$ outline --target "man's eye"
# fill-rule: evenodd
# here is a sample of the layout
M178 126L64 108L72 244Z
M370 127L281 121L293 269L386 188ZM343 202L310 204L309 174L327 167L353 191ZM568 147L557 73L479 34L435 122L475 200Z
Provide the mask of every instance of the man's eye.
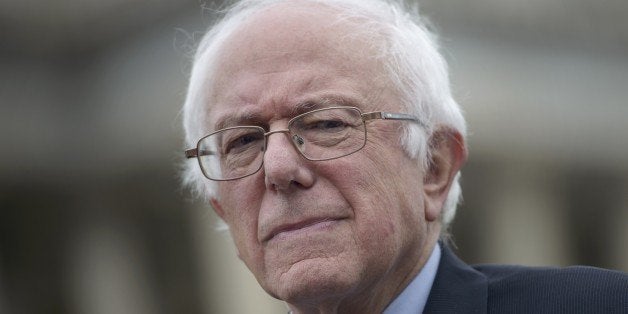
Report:
M346 123L340 120L321 120L311 124L310 125L308 129L310 129L324 131L332 131L344 129L347 125Z
M226 146L225 153L236 153L251 147L255 146L259 141L263 139L263 135L257 133L247 134L236 137L228 141L228 145Z

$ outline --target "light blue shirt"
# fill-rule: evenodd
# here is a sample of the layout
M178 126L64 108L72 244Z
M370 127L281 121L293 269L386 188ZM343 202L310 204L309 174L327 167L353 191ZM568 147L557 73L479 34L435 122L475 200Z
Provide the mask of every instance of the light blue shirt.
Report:
M441 250L439 244L437 243L432 252L428 260L419 273L402 292L385 310L382 314L415 314L422 313L427 302L428 297L436 275L441 255Z

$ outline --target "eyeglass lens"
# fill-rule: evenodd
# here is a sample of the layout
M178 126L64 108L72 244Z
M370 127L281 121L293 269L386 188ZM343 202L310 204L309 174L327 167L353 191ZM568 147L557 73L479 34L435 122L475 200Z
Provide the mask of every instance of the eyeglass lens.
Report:
M366 132L360 111L355 108L339 108L335 107L316 110L299 115L290 121L288 127L290 138L294 146L305 158L316 161L334 159L356 152L364 146L366 139ZM254 173L261 169L266 142L266 134L263 128L246 126L223 129L204 138L198 143L199 160L204 173L208 178L216 180L227 180L240 178Z

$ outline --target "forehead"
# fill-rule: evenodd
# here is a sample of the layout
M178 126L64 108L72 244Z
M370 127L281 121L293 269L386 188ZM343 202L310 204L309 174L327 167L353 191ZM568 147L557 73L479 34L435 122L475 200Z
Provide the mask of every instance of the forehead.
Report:
M217 66L213 76L210 100L210 123L236 112L261 114L266 110L274 115L299 113L292 108L307 103L321 104L330 99L341 99L346 101L340 104L362 107L367 103L381 102L393 92L383 66L374 56L378 55L377 45L381 44L375 33L365 37L361 21L340 20L339 12L331 8L312 4L288 4L271 7L256 13L234 31L223 46L216 61Z
M326 6L309 3L302 3L295 1L271 6L261 11L255 13L236 29L226 42L224 46L221 65L222 69L227 71L231 68L244 64L261 62L279 57L295 60L308 61L321 57L337 59L344 58L359 61L372 61L363 50L368 45L374 45L376 41L373 37L367 40L360 34L364 22L353 19L343 19L339 11Z

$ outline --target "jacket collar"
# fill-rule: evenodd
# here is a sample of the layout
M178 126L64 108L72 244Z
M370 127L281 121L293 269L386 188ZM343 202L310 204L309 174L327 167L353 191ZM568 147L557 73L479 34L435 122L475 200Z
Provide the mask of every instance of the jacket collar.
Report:
M488 283L487 278L482 274L460 260L451 250L446 243L441 242L442 254L437 273L423 313L487 313Z

